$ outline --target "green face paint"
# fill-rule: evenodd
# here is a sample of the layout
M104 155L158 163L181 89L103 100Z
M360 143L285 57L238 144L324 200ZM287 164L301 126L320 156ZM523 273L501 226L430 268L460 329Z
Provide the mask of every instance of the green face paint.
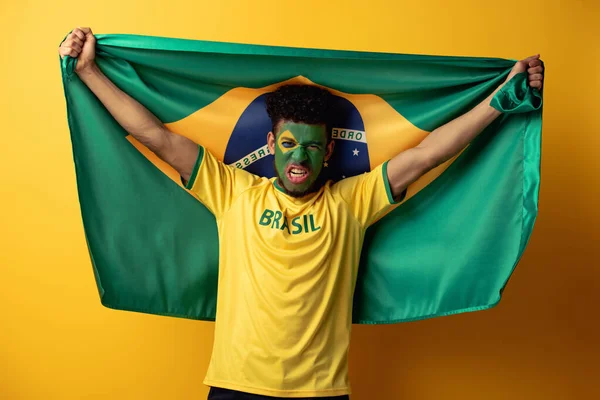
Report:
M318 125L310 125L298 123L288 122L283 124L276 139L275 148L275 165L280 184L290 195L301 196L311 191L320 173L324 163L327 149L327 143L324 126Z

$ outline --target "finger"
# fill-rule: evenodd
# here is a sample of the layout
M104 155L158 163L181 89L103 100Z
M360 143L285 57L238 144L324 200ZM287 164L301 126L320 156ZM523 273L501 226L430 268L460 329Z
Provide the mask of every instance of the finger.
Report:
M532 81L541 81L543 79L543 75L541 74L531 74L533 75L529 75L529 80Z
M84 40L80 39L78 36L74 36L72 39L72 43L75 43L79 45L79 46L83 46L84 44Z
M534 60L539 59L540 55L539 54L532 56L528 57L521 61L529 65L530 62Z
M540 66L533 67L528 69L527 72L530 74L540 73L543 72L543 66L540 65Z
M79 44L75 42L73 42L70 47L75 50L79 53L82 51L82 45Z
M538 80L539 81L531 81L530 84L531 87L541 89L542 87L542 82Z
M82 43L77 43L76 40L78 38L70 39L65 40L61 46L62 47L73 48L80 52L81 52L83 45Z
M68 48L68 52L66 52L66 55L68 55L74 58L77 58L79 54L74 48Z
M528 64L530 67L534 67L542 65L542 63L540 59L533 59L535 60L531 60Z
M66 56L70 56L74 58L77 58L79 54L73 48L64 46L66 47L62 47L59 49L59 53L61 56L61 58L64 58Z
M91 30L91 28L87 27L79 27L79 28L86 36L90 34L93 34Z
M68 48L72 47L73 40L72 38L68 38L62 43L60 47L68 47Z
M85 35L80 28L75 28L72 33L73 36L76 37L77 37L82 40L85 40Z

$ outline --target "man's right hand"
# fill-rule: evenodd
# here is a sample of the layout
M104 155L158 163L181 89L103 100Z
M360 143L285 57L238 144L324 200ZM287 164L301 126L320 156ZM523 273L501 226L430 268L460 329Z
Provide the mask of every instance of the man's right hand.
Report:
M75 28L67 37L60 47L59 52L61 58L68 56L78 59L75 71L80 72L94 65L96 40L90 28Z
M95 65L95 48L96 40L90 28L76 28L67 37L58 50L62 59L66 56L77 58L76 71L80 79L96 96L120 125L130 134L176 170L185 181L189 180L199 153L199 146L188 138L169 131L161 121L145 107L118 87Z

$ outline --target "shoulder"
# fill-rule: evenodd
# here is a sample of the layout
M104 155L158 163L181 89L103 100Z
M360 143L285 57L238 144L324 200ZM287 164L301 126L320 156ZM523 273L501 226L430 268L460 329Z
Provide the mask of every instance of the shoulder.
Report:
M246 181L244 187L239 194L240 196L246 194L253 193L257 191L264 191L273 190L273 184L269 178L256 175L242 169L237 168L233 167L234 171L232 172L237 175L237 180L240 181L241 180Z
M373 174L373 170L368 172L364 172L359 174L344 178L340 180L335 182L331 181L331 192L337 195L344 195L348 190L352 190L357 187L360 183Z

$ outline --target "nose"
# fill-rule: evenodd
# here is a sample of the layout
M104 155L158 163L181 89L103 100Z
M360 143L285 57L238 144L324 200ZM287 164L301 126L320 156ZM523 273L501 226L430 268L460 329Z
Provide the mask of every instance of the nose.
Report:
M293 150L292 159L294 161L300 163L306 160L307 160L308 156L307 151L303 146L299 146L294 152Z

